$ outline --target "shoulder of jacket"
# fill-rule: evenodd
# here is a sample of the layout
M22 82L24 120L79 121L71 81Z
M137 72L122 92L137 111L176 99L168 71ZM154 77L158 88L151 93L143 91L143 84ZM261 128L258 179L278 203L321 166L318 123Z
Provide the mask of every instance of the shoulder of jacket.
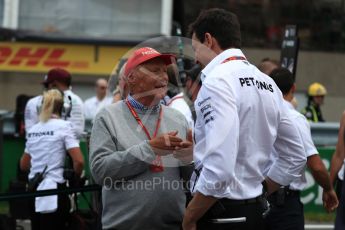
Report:
M113 103L109 105L104 106L103 108L99 110L97 114L95 119L104 118L112 117L114 114L118 114L125 111L123 110L125 109L129 110L128 109L122 102L123 101L118 101L120 102Z
M306 118L303 114L296 110L292 109L291 110L292 115L293 113L294 118L298 119L304 122L308 122Z
M59 126L64 127L68 126L72 124L71 122L63 119L55 119L51 121L55 122L54 123L54 125L58 125Z
M184 117L183 113L178 110L174 108L169 107L164 105L162 105L164 114L169 117L175 118L175 119L179 120L181 119L186 120L185 115Z
M27 104L38 103L41 99L42 101L42 95L37 95L39 96L36 96L32 98L29 99L27 103Z
M72 101L73 102L77 102L79 104L84 104L81 98L77 95L72 92L71 91L68 95L67 93L67 97L70 96Z

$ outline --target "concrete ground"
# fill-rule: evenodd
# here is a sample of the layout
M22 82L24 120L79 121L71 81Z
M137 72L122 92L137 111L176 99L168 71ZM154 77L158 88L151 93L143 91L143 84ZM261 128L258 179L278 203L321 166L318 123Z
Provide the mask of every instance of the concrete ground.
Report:
M306 224L305 227L306 230L327 230L334 229L334 225L332 224Z
M333 224L323 224L317 223L319 224L306 224L305 226L305 230L329 230L334 229L334 228ZM30 221L28 220L17 220L17 229L24 230L31 230L30 223Z

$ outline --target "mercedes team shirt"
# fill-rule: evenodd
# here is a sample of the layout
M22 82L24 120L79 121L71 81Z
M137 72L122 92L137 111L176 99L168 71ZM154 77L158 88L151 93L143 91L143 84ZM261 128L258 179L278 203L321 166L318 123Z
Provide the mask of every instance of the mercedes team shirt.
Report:
M85 124L83 102L80 97L75 94L70 90L66 90L64 93L64 107L71 107L70 116L66 116L66 120L71 122L73 126L73 129L78 139L83 135L84 129ZM39 116L40 110L42 103L42 94L29 100L25 108L24 121L25 119L25 129L27 133L31 127L39 122ZM62 118L64 119L65 114L62 114Z
M294 109L293 105L287 101L284 101L285 106L287 107L290 113L290 115L299 133L302 140L304 149L305 151L305 155L307 158L313 155L318 154L318 152L312 140L310 128L310 125L305 116ZM305 188L307 184L305 172L305 167L304 167L301 172L301 177L296 179L290 184L289 188L292 190L296 190L301 191ZM271 159L266 171L268 171L274 161L276 160L279 153L274 149L273 150L273 154L271 155Z
M261 183L264 179L263 173L271 154L273 147L280 153L277 159L269 170L268 175L273 181L283 185L288 185L293 180L299 177L306 161L304 151L299 134L287 113L282 95L279 89L271 78L261 72L247 61L240 49L227 49L217 56L203 69L202 74L203 84L195 102L195 106L197 117L194 129L194 155L195 169L191 179L191 187L192 193L199 192L207 196L240 200L253 198L262 194L262 187Z

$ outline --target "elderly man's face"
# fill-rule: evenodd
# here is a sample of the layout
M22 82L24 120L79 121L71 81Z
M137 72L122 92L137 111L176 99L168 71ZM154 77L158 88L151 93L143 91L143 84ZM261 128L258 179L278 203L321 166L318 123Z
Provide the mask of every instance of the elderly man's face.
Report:
M137 67L134 74L135 74L134 82L130 90L132 95L138 95L140 99L140 97L146 97L151 99L153 103L157 103L166 95L168 82L167 67L161 59L157 58L146 62Z
M123 79L123 75L121 78L120 76L119 82L119 86L120 94L122 98L126 98L128 94L128 89L126 81Z

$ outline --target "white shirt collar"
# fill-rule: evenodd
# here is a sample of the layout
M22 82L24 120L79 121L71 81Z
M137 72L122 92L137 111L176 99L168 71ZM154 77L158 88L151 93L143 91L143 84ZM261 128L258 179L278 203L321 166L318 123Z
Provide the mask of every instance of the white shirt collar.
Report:
M184 92L179 92L181 93L176 94L173 98L184 96L183 93Z
M245 57L241 50L239 49L231 48L233 49L228 49L219 54L213 59L212 59L210 63L206 65L206 66L201 72L201 81L205 81L204 80L209 73L218 65L220 64L226 59L233 56L241 56Z
M294 106L288 101L284 99L284 102L289 109L291 109L295 110Z
M105 100L109 97L106 96L102 99L101 100L97 98L99 97L95 96L95 99L97 103L101 103L105 101L107 101Z
M68 89L62 92L65 94L69 94L72 93L71 89Z

